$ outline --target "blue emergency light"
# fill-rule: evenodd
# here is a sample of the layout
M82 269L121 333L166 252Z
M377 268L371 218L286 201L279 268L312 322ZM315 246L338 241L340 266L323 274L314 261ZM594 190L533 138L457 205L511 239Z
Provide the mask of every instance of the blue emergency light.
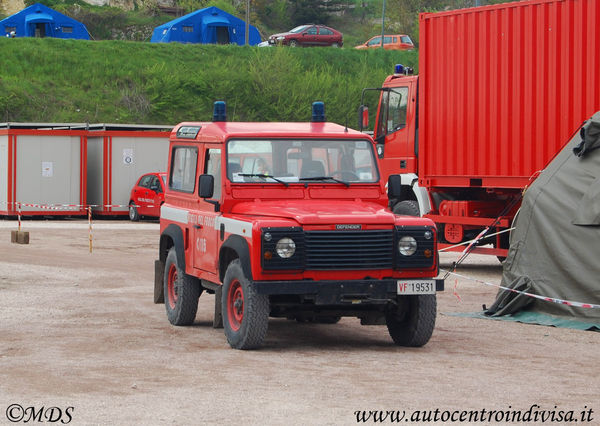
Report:
M312 116L311 121L314 122L325 122L325 110L324 103L320 101L316 101L318 102L313 102L312 107Z
M396 75L401 74L408 75L413 74L414 71L412 67L408 67L401 64L396 64L394 68L394 71Z
M214 101L213 118L213 122L223 122L227 121L226 112L226 103L223 101L216 101L215 103Z

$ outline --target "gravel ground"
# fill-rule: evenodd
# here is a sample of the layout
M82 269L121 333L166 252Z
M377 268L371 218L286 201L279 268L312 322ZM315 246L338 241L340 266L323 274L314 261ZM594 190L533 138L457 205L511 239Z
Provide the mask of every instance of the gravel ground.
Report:
M272 318L264 347L256 351L231 350L221 329L212 329L214 296L203 294L194 326L173 328L167 321L164 306L153 304L153 263L157 255L159 231L157 222L133 224L126 221L94 221L92 234L93 252L89 252L88 221L80 220L24 221L22 230L30 232L30 245L10 244L10 230L16 229L16 221L0 221L0 425L22 423L43 408L43 422L49 423L60 414L62 423L88 425L216 424L335 425L357 424L363 410L394 412L404 424L495 424L520 410L523 417L516 424L542 424L542 415L567 418L571 410L580 424L600 424L598 371L600 333L452 316L448 313L480 311L482 304L492 304L496 289L464 279L447 279L445 292L438 295L438 317L433 337L424 348L405 348L394 346L384 326L361 326L357 319L345 318L335 325L300 323ZM495 258L471 255L459 269L461 274L494 283L500 282L501 267ZM456 254L442 254L442 267L449 267ZM416 417L430 414L430 421L418 423ZM458 419L463 410L471 416ZM502 411L488 418L490 410ZM366 423L376 423L372 415ZM35 418L28 423L41 423Z

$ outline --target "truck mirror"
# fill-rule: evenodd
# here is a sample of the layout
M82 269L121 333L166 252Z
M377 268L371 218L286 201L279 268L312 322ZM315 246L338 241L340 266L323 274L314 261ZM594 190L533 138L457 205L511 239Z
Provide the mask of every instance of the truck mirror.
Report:
M360 131L368 127L369 115L368 107L364 105L361 105L358 110L358 127Z
M401 199L403 194L402 195L402 190L401 175L390 175L388 179L388 199Z
M199 197L204 198L212 198L214 191L214 176L206 174L204 174L199 177Z

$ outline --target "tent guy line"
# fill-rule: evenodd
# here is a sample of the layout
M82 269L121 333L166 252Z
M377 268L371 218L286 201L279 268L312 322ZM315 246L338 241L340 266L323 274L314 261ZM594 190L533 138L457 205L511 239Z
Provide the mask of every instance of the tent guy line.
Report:
M453 272L440 269L440 271L454 276L472 281L478 283L494 287L515 293L530 297L549 302L575 307L590 309L600 309L600 304L594 304L571 301L555 298L548 297L522 291L496 284L491 283L481 280L473 278L460 274Z

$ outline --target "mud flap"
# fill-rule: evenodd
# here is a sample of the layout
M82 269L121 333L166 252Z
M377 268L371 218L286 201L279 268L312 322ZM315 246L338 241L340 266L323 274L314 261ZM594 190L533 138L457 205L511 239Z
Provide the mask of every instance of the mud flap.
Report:
M213 324L213 328L223 328L222 307L222 286L218 286L215 290L215 306Z
M164 289L163 282L164 278L165 264L159 260L155 260L155 266L154 289L154 304L164 303Z

